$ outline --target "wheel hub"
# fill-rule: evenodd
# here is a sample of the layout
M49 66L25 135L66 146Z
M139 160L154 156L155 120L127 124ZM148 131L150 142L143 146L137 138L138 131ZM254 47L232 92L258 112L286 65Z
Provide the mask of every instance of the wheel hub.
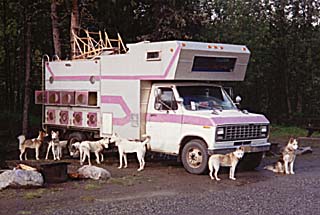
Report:
M187 154L187 161L190 167L194 168L198 168L201 165L203 158L202 154L200 150L196 148L190 148L190 149Z

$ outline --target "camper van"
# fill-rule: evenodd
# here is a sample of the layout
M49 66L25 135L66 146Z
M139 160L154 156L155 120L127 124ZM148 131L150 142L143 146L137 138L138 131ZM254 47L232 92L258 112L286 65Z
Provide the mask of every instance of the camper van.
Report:
M268 151L270 147L268 140L269 130L269 122L265 116L239 109L236 103L219 83L234 81L243 81L249 60L250 52L246 46L240 45L184 41L173 41L153 42L145 41L124 46L119 35L117 48L112 46L108 38L100 43L100 48L93 47L82 41L75 44L79 48L78 53L72 60L61 60L57 58L44 61L44 84L43 89L35 92L35 103L43 105L43 125L48 130L60 130L64 139L68 139L70 143L87 139L106 137L116 133L123 137L139 140L144 133L151 136L150 146L152 151L177 156L187 171L194 174L200 174L207 170L208 157L212 154L230 152L240 146L244 146L246 154L245 158L253 168L259 165L264 152Z

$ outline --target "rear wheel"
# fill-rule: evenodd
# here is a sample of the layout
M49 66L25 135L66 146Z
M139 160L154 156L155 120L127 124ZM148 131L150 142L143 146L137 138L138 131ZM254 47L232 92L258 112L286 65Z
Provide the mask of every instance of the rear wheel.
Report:
M259 166L262 160L263 154L263 152L258 152L254 153L245 153L244 157L240 160L237 168L239 168L241 170L253 170Z
M207 170L208 158L207 148L205 143L202 140L196 139L190 141L186 144L182 150L181 156L181 160L184 167L189 173L196 174L202 174Z
M73 153L72 157L77 158L75 157L79 157L79 153L76 153L76 150L72 148L72 144L76 142L80 142L86 140L87 138L85 134L78 132L74 132L70 134L68 138L68 147L69 153L72 152L73 152Z

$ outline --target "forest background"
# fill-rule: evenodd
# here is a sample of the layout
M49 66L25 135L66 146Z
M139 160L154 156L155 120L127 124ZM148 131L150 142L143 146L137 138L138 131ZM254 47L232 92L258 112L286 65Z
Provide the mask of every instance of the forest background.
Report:
M320 0L206 0L98 0L0 0L0 130L7 131L15 135L19 132L27 132L34 127L41 127L41 105L34 105L34 91L41 89L42 58L46 54L51 57L56 54L62 59L70 59L72 51L70 45L72 38L70 34L71 30L87 29L91 31L107 31L111 38L120 33L124 43L133 43L145 40L155 41L172 40L186 40L223 43L242 44L247 46L251 52L251 56L245 81L237 83L230 83L234 88L235 95L239 95L243 98L242 107L248 110L264 114L275 124L290 124L299 123L299 119L320 117Z

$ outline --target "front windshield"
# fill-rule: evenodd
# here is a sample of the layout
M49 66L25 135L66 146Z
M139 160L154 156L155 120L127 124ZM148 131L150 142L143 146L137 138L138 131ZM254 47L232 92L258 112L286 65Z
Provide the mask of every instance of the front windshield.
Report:
M179 94L183 99L183 103L184 107L188 110L210 110L214 109L223 110L231 110L236 109L235 105L233 103L230 98L227 94L222 87L214 86L177 86L177 89Z

